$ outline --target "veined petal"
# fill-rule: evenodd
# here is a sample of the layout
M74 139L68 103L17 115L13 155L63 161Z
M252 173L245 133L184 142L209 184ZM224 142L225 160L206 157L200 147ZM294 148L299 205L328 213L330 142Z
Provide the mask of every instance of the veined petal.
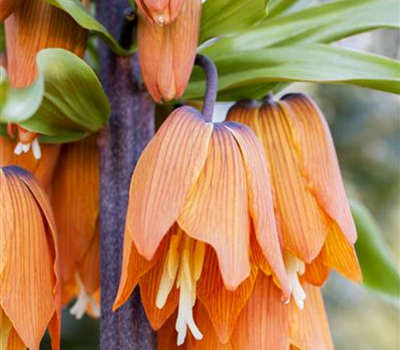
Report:
M291 344L297 348L307 350L332 350L334 349L330 333L328 321L326 315L321 292L319 288L306 284L304 288L307 295L307 301L305 304L304 310L301 311L293 309L293 315L290 333L290 338Z
M321 262L320 257L317 257L312 263L307 265L306 268L305 273L302 277L305 281L315 286L317 286L321 287L329 277L329 267L325 265Z
M164 306L160 309L157 307L156 302L162 276L167 255L164 253L164 257L159 259L153 268L139 279L139 283L142 302L148 319L151 325L154 330L159 330L176 309L179 301L179 294L174 282L174 286L169 294Z
M145 18L143 12L139 10L138 37L138 41L139 63L141 68L144 81L149 92L155 101L160 102L179 98L183 93L188 83L193 67L197 48L200 25L201 7L201 0L188 0L182 5L181 14L173 23L164 26L160 26L149 21Z
M120 307L126 302L139 282L140 277L146 274L166 253L167 244L169 240L169 236L165 237L163 242L162 242L152 260L149 261L142 257L137 250L130 235L131 234L125 234L124 238L123 253L123 257L119 287L113 307L113 311L117 310Z
M15 217L13 234L8 236L9 243L12 248L8 252L7 261L0 279L1 288L0 301L1 306L26 346L33 350L39 350L39 344L51 319L56 311L54 289L56 283L53 264L54 252L53 242L48 241L52 238L47 235L43 214L36 199L19 178L29 176L23 171L17 176L15 175L16 169L11 170L3 168L9 187ZM27 178L28 182L33 180Z
M342 232L338 225L334 224L329 232L326 242L323 249L317 259L319 261L326 266L334 269L341 274L353 281L360 283L362 279L362 273L359 264L356 252L352 244L350 244Z
M7 345L6 350L26 350L26 347L22 341L18 334L14 328L12 328L10 332L8 337L8 341Z
M84 257L79 265L79 275L85 288L86 292L90 295L94 294L98 290L100 286L100 236L99 231L97 226L96 232Z
M235 290L250 274L249 252L250 230L250 222L248 204L248 194L244 161L236 141L229 130L221 124L214 124L208 156L205 164L196 184L192 189L186 200L185 205L178 219L178 223L185 233L193 238L206 243L213 247L217 254L221 273L225 287L229 290Z
M148 260L151 260L156 251L159 244L170 228L178 218L189 192L194 185L206 160L211 133L213 128L211 124L205 124L198 111L189 107L182 107L173 112L150 142L141 156L132 177L129 202L126 223L126 234L131 235L140 254Z
M224 344L228 343L238 318L242 310L245 306L253 290L254 285L257 278L258 270L253 261L251 264L251 275L234 291L228 291L224 286L219 270L217 257L210 247L207 247L205 264L203 270L202 276L199 282L197 293L199 300L203 305L214 327L214 331L219 339L220 342Z
M287 350L289 346L289 332L290 320L289 315L291 308L282 302L282 294L280 290L274 283L271 277L259 274L251 296L247 304L239 318L231 338L231 342L234 346L234 350L251 349L276 350Z
M136 3L148 20L149 20L160 26L169 24L175 20L180 13L182 7L185 2L184 0L136 0Z
M99 157L95 135L81 141L63 145L60 156L61 160L56 168L52 185L52 204L57 225L60 244L60 259L63 284L67 284L74 279L77 270L94 240L94 236L98 234L99 206ZM95 274L99 272L90 272Z
M307 180L302 172L302 168L296 152L295 147L292 122L288 117L286 112L279 104L272 102L265 102L260 111L260 117L255 130L262 142L266 153L275 196L275 200L277 224L282 236L284 248L291 252L302 261L310 262L318 255L322 248L329 230L329 224L325 215L321 210L316 200L308 187Z
M86 47L87 31L83 29L65 12L46 2L38 1L22 1L20 6L5 20L5 32L6 34L8 73L11 85L15 87L23 87L32 84L35 80L37 76L36 55L40 50L47 48L62 48L72 52L82 57Z
M246 168L248 189L249 191L249 208L253 221L254 230L259 244L281 288L287 297L290 293L290 287L284 265L274 213L273 201L270 182L267 165L264 152L254 132L246 126L238 123L230 122L223 124L228 127L233 134L241 150Z
M176 311L165 323L161 329L157 331L157 350L186 350L186 342L184 345L180 346L177 345L177 333L175 329L175 325L177 317Z
M21 167L27 170L34 175L43 188L47 190L52 179L59 155L60 149L60 145L49 145L43 144L41 147L42 157L38 160L33 157L31 153L24 153L18 156L14 154L14 150L18 142L18 141L11 140L4 137L0 137L0 166L8 166L13 165Z
M308 186L325 212L334 220L335 220L350 243L354 244L357 238L357 233L346 196L335 149L328 125L320 110L310 98L302 94L292 94L284 97L282 104L287 112L286 114L291 122L293 138L302 166L302 171L305 173L308 180Z

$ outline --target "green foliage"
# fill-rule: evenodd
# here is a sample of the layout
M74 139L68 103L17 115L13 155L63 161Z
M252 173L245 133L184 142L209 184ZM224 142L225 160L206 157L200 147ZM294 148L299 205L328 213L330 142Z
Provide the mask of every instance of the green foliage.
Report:
M347 84L400 94L400 65L397 61L375 55L322 44L305 44L272 48L263 50L245 51L223 56L217 54L215 61L220 75L219 88L219 100L233 100L241 98L260 98L272 89L279 88L279 85L270 83L303 81L310 82ZM201 97L204 92L204 78L201 71L196 68L185 96L192 99Z
M5 52L5 42L4 27L3 23L0 23L0 52L1 54L4 50Z
M1 123L18 123L28 130L44 135L42 142L65 142L80 139L91 133L98 131L107 121L110 111L109 103L100 83L92 69L82 60L71 52L60 49L47 49L39 52L37 59L39 71L39 78L27 88L19 89L8 87L8 92L2 105L0 119ZM4 70L2 70L2 86L6 85L4 75Z
M271 19L267 19L250 29L230 38L224 38L203 52L214 57L219 54L224 55L241 51L263 49L273 46L281 46L296 45L302 43L329 43L360 33L380 28L400 28L400 24L398 16L399 6L398 0L343 0L309 8L290 14Z
M351 200L351 207L353 216L356 224L358 235L358 239L355 246L362 270L363 274L363 283L370 288L374 290L396 298L400 297L400 275L390 251L384 242L382 234L377 224L372 216L364 206L357 202Z
M52 5L57 7L71 15L80 26L95 33L101 37L109 46L116 54L123 56L129 55L132 51L126 50L121 47L116 39L112 35L101 23L97 21L91 13L87 11L79 1L73 0L41 0L47 2Z
M267 7L269 0L207 0L203 6L200 43L215 37L223 36L242 31L249 28L253 25L267 16Z

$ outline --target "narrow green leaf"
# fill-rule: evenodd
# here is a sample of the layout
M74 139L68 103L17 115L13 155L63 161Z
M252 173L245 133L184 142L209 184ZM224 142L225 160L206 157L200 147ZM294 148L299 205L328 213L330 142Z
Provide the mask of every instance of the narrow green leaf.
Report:
M107 98L97 77L91 68L79 57L68 51L60 49L47 49L39 52L37 56L37 62L39 70L39 76L35 83L24 89L14 89L10 88L5 103L5 108L1 108L1 123L18 123L28 130L47 136L47 141L62 142L78 139L97 131L107 122L110 111L110 106Z
M4 24L2 23L0 23L0 54L4 52L5 50L5 41Z
M367 209L361 204L354 201L350 201L353 216L357 229L358 235L358 239L355 246L362 270L363 276L363 283L370 288L394 297L400 297L400 275L398 269L391 252L388 248L384 240L381 232L373 217Z
M119 55L124 56L131 54L134 50L126 50L121 47L117 41L112 35L101 23L97 21L94 17L79 1L73 0L39 0L41 1L45 1L58 8L66 12L82 27L99 35L109 46L112 51ZM40 1L38 0L30 0L33 1Z
M399 94L400 90L400 63L394 60L375 55L322 44L305 44L259 50L241 52L224 56L211 57L215 61L220 75L219 86L219 100L229 100L237 99L237 90L240 89L241 98L260 98L271 89L270 83L293 82L301 81L306 82L331 83L346 84ZM204 77L196 67L185 96L191 99L201 97L204 93ZM251 86L255 85L259 87L255 94ZM265 91L261 90L265 83Z
M259 21L265 18L267 14L267 10L268 0L208 0L203 5L200 42L204 42L207 40L215 37L229 35L241 31L250 27Z
M301 0L272 0L270 5L268 9L268 17L271 18L281 14L282 13L289 9L295 4Z
M291 44L308 43L330 43L356 34L373 30L379 28L400 28L400 24L398 16L400 12L400 2L396 0L342 0L308 8L291 14L276 17L271 20L267 19L248 30L236 36L222 39L205 50L205 54L213 55L250 50L256 50L274 46L287 46Z

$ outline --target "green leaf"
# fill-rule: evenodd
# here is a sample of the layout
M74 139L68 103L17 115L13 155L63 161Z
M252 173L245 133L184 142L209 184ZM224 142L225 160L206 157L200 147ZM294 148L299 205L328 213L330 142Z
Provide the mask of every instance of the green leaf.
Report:
M358 239L355 246L363 274L363 283L371 289L396 297L400 297L400 275L396 264L389 249L384 241L383 236L376 222L368 210L361 204L354 201L350 201L351 207L358 234Z
M134 50L126 50L120 46L116 39L112 35L101 23L97 21L94 17L79 1L73 0L40 0L41 1L45 1L58 8L66 12L82 27L99 35L108 45L112 51L121 56L125 56L131 54ZM33 0L38 2L39 0Z
M28 130L47 136L45 140L53 142L64 142L78 139L97 131L107 122L110 111L110 106L107 98L97 77L91 68L79 57L68 51L60 49L47 49L39 52L37 56L37 62L39 70L39 76L35 83L24 89L15 89L9 88L8 96L2 109L0 119L2 123L17 123Z
M206 49L204 53L209 55L226 54L232 52L261 49L273 46L287 46L291 44L310 43L330 43L356 34L373 30L379 28L400 28L400 23L398 18L399 8L399 0L342 0L313 7L290 14L263 21L252 28L236 36L223 39Z
M268 9L268 14L269 18L274 17L284 12L289 9L295 4L301 0L272 0L270 5Z
M240 91L240 98L260 98L273 88L269 83L294 82L298 81L309 82L346 84L400 94L400 63L394 60L375 55L322 44L305 44L261 50L248 51L222 56L212 57L218 69L220 77L219 82L219 100L231 101L237 98ZM193 99L201 97L204 93L204 76L196 67L189 86L184 97ZM254 86L258 87L255 92Z
M200 42L204 42L215 37L229 35L241 31L250 27L259 21L265 18L267 14L267 10L268 0L208 0L203 4Z
M0 23L0 54L2 54L5 50L5 39L4 24L2 23Z

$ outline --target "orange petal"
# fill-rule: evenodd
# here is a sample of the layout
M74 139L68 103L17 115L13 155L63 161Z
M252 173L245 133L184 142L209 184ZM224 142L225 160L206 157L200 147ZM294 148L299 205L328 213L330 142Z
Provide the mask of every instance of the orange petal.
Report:
M176 19L180 12L185 1L183 0L135 0L136 3L146 17L146 18L159 25L166 25L172 22ZM194 1L190 0L188 1Z
M283 261L279 238L275 220L270 181L264 152L254 132L246 126L233 122L225 123L232 132L241 150L246 168L249 193L249 207L250 213L253 219L254 230L259 244L269 265L286 296L290 296L290 288Z
M14 150L18 142L4 137L0 137L0 166L6 166L13 165L21 167L27 170L33 174L43 188L47 190L52 179L59 155L60 147L59 145L53 145L41 144L41 149L42 155L41 159L37 160L33 157L31 153L24 153L18 156L14 154Z
M99 208L99 156L96 141L96 136L91 136L81 141L63 145L60 157L60 161L55 171L52 186L52 204L59 234L61 268L63 284L68 283L74 278L79 265L83 260L98 232ZM94 275L99 273L94 271Z
M160 258L166 255L170 235L164 238L152 260L148 261L139 254L129 234L125 234L124 238L123 253L123 257L120 281L118 292L114 303L113 310L114 311L124 304L130 296L139 282L140 278L153 268Z
M193 67L197 48L200 25L201 7L201 1L197 0L188 0L182 7L180 16L172 23L168 25L162 26L152 23L143 17L143 12L139 10L138 37L138 43L139 61L144 81L149 92L155 101L160 102L163 100L167 101L181 97L188 83ZM176 0L179 2L183 0Z
M177 346L177 333L175 329L175 325L177 316L177 313L174 313L165 323L163 327L157 332L157 350L185 350L186 346L185 344L181 346Z
M328 321L326 315L321 292L319 288L307 284L303 286L307 295L304 310L294 309L292 323L290 331L290 336L291 344L296 347L303 350L332 350L334 349L330 333Z
M156 305L156 301L167 255L165 253L162 259L161 257L153 268L147 273L140 278L139 283L142 302L148 319L151 325L154 330L159 330L170 316L174 313L178 305L179 299L179 294L177 288L174 286L169 295L164 307L160 310Z
M26 350L26 347L22 341L18 334L14 328L12 328L9 335L6 350ZM54 348L53 348L54 350L56 349Z
M8 65L8 75L11 85L15 87L23 87L29 85L34 82L37 76L36 55L40 50L47 48L62 48L73 52L82 57L85 51L87 36L87 31L82 28L65 12L45 2L39 1L22 1L20 6L5 20L5 29L6 37Z
M143 152L133 174L131 183L129 203L126 222L126 234L131 235L140 254L148 260L151 260L161 241L178 217L189 191L195 183L206 160L210 137L212 132L212 125L204 123L199 112L190 107L182 107L172 113Z
M281 291L274 283L271 277L259 274L251 297L239 318L232 336L231 340L235 350L248 349L279 350L287 350L289 346L289 315L290 307L283 304Z
M20 6L22 0L0 0L0 21L3 21L13 12Z
M348 241L342 232L338 225L333 225L329 233L325 245L318 259L326 266L334 269L352 281L360 283L362 279L362 275L355 249Z
M335 149L328 125L320 110L310 98L302 94L292 94L283 98L283 104L293 127L293 133L296 146L300 153L303 169L309 181L309 187L321 206L331 218L337 222L343 233L347 238L350 243L354 244L357 238L357 233L346 196Z
M53 243L49 241L46 230L46 224L43 220L43 213L38 204L37 200L27 188L21 177L28 182L33 182L32 178L27 178L27 174L21 170L3 168L11 196L14 217L13 234L8 236L10 240L9 244L12 249L8 250L7 261L0 279L2 290L0 297L1 306L24 343L32 350L39 350L39 345L47 327L56 310L54 291L55 282L53 253L50 247Z
M219 272L217 257L209 246L206 252L206 257L201 278L198 285L197 296L207 312L220 342L226 344L229 340L241 311L245 306L253 290L253 287L257 277L258 270L254 263L251 264L251 275L233 292L227 291L225 288Z
M200 177L187 198L186 203L178 220L179 225L187 234L193 238L211 245L217 253L221 273L226 289L235 290L250 274L249 254L250 222L245 167L242 155L236 141L229 130L221 124L215 124L211 139L209 153Z
M302 276L305 281L315 286L322 286L328 278L329 276L329 267L328 267L322 263L320 257L318 257L310 264L306 265L306 270L304 276Z
M201 303L197 303L194 309L194 318L199 328L203 335L203 340L195 340L192 334L188 334L185 350L204 350L208 349L213 350L240 350L235 348L234 348L230 342L226 344L222 344L219 340L215 333L213 325L210 320L206 311Z
M258 126L255 131L262 141L267 156L275 197L277 223L282 235L284 248L288 250L303 261L310 262L319 254L329 230L328 223L324 214L320 209L316 200L308 188L307 180L304 176L294 140L293 127L284 109L278 104L266 101L260 111L260 116L257 120Z
M83 283L86 292L90 295L95 293L99 289L100 285L100 237L98 227L90 245L84 257L79 266L79 275Z

